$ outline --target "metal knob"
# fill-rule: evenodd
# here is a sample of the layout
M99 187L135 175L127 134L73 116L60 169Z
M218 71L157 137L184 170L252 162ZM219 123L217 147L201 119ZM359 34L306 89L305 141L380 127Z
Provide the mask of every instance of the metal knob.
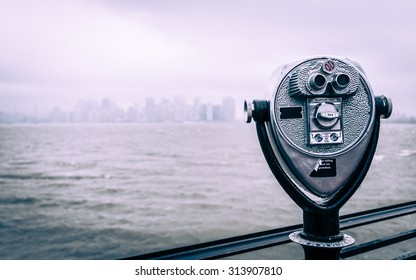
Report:
M253 117L253 103L246 100L244 102L244 114L245 122L250 124Z
M315 114L315 120L318 126L326 129L331 128L335 125L336 125L339 120L341 117L341 115L334 104L325 102L322 102L322 103L318 105Z
M383 95L379 96L377 96L375 97L376 105L376 111L378 115L382 118L386 119L390 117L392 113L393 107L393 103L390 97L387 97Z
M270 120L269 111L269 101L263 100L255 100L251 101L245 101L244 104L244 109L245 119L246 123L250 123L252 119L257 122L265 122Z

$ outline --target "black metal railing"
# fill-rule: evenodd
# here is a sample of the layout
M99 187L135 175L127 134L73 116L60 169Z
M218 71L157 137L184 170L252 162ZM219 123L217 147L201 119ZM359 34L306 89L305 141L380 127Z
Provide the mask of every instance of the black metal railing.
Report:
M146 259L173 260L217 259L223 258L290 243L291 241L288 236L291 232L302 229L302 224L291 226L255 233L229 238L203 243L177 248L125 258L127 260L142 260ZM403 203L355 213L346 215L340 217L340 226L341 230L345 230L388 220L416 213L416 200L411 202ZM399 233L357 245L344 248L341 252L340 258L344 259L378 249L416 237L416 228L408 231ZM397 257L394 259L416 259L416 250Z

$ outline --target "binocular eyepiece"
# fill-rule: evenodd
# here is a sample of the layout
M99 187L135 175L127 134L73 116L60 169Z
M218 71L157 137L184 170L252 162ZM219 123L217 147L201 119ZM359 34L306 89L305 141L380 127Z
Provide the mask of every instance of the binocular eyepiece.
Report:
M333 94L337 94L337 92L342 90L348 86L351 80L350 76L347 74L343 73L339 73L332 77L331 80L327 81L327 77L319 73L313 73L309 78L309 85L311 90L311 94L318 94L316 95L323 94L322 89L331 85L333 89L334 89Z
M357 69L351 66L337 62L332 59L326 59L316 63L314 66L308 65L299 66L291 73L289 81L289 95L294 98L315 96L328 97L339 97L356 95L355 94L358 88L359 80L359 74Z

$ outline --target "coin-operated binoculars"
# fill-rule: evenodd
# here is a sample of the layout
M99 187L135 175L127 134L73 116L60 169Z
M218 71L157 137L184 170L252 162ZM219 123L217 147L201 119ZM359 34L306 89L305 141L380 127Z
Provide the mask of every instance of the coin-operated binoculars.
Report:
M261 148L272 172L280 184L288 194L303 211L303 230L290 234L290 239L303 246L306 259L339 259L340 250L344 247L352 244L356 241L350 236L341 232L339 226L339 210L359 187L369 168L376 149L379 132L380 118L388 118L392 111L392 101L384 96L375 96L360 65L348 59L335 57L315 57L279 67L274 74L271 100L255 100L244 104L247 123L254 119Z

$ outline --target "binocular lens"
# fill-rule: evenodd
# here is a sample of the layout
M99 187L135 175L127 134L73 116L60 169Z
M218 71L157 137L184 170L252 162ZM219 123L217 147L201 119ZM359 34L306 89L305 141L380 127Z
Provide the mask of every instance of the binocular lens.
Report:
M334 83L335 81L335 86L338 88L345 88L350 82L350 77L346 74L338 74L335 78Z
M326 84L326 77L321 74L316 74L312 76L311 77L309 82L311 87L316 90L322 89Z

